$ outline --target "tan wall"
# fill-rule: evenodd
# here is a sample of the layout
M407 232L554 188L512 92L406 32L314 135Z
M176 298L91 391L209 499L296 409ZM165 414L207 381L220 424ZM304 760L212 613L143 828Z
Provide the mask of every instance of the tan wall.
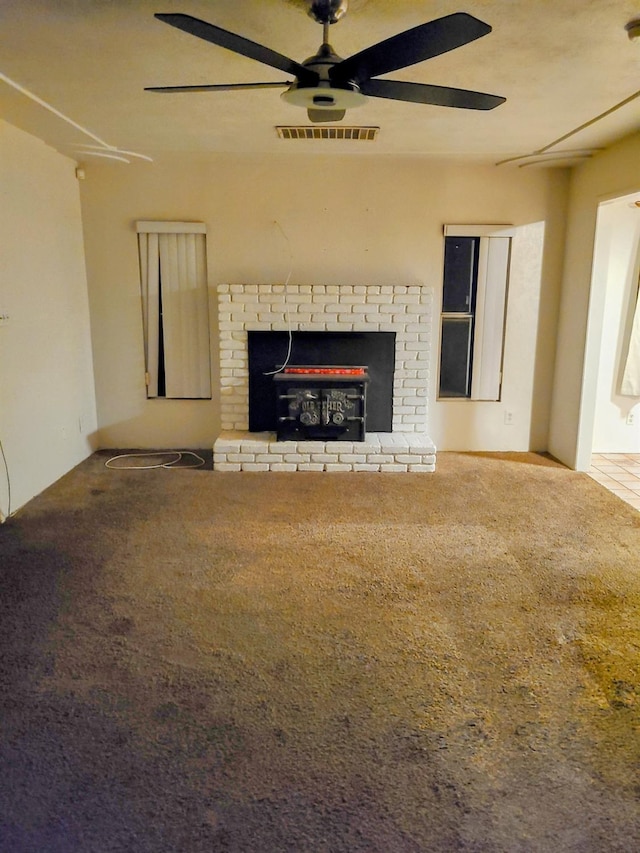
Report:
M638 167L640 160L640 134L636 134L603 152L573 171L567 222L567 235L559 325L557 357L548 450L567 465L582 470L589 466L593 437L597 381L605 297L604 278L597 276L592 288L592 273L597 212L599 202L640 190Z
M218 391L211 402L145 400L135 219L189 219L207 222L211 294L218 283L283 283L291 269L292 284L431 284L439 297L441 285L442 227L445 223L509 223L522 226L517 281L512 282L506 342L511 351L503 403L435 403L435 370L432 380L429 433L440 449L544 449L546 445L567 178L563 171L521 170L370 156L309 156L297 154L266 157L220 155L199 161L166 158L151 165L88 164L82 193L101 446L209 446L219 431ZM504 406L514 411L514 426L504 427ZM211 351L217 352L215 316ZM544 255L540 255L540 237L544 231ZM431 331L437 348L437 326Z
M0 327L0 435L9 467L12 511L17 509L91 453L96 434L96 418L88 305L79 194L74 162L50 149L39 140L0 121L0 231L3 240L0 255L0 313L10 316ZM0 463L0 516L8 514L8 490L2 463Z

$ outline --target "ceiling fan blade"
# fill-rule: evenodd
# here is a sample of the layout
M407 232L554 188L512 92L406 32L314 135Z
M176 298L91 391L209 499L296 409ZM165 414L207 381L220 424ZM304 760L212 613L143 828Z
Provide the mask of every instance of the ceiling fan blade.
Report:
M354 81L360 83L374 77L412 65L462 46L489 33L492 29L489 25L466 13L454 13L415 27L376 44L344 60L333 67L329 72L332 82L339 84Z
M318 74L289 58L271 49L209 23L188 15L180 13L155 13L156 18L174 27L204 40L295 76L302 83L306 85L315 85L318 81Z
M160 92L165 93L198 92L241 90L246 89L280 88L291 86L290 82L286 81L284 82L270 82L248 83L197 85L173 86L145 87L144 91Z
M505 102L505 97L462 89L409 82L386 80L368 80L360 86L362 94L371 96L432 105L478 110L490 110Z

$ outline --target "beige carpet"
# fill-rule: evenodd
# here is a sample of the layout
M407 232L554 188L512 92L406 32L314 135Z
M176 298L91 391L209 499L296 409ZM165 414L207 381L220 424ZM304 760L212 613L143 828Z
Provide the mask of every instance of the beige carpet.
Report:
M440 454L435 475L325 474L226 474L204 470L115 471L104 468L105 454L96 454L0 527L0 850L15 853L152 852L311 853L562 853L629 853L640 848L640 515L588 478L533 454L481 455Z

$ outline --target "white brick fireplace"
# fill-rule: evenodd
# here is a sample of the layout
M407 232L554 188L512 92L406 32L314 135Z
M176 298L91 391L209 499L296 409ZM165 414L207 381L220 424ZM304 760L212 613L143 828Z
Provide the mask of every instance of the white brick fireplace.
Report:
M218 290L220 343L221 433L214 445L214 469L220 471L346 471L429 472L435 470L435 448L427 433L427 398L430 363L432 293L430 288L416 286L244 285L219 285ZM276 434L248 432L249 408L248 331L366 332L385 331L396 334L392 433L367 433L364 441L276 441Z

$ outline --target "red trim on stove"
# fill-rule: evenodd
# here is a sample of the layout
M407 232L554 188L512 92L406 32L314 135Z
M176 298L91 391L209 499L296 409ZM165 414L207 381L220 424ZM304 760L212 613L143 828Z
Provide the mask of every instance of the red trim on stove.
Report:
M361 376L366 374L366 368L362 367L310 367L286 367L283 372L287 374L299 374L308 375L312 374L329 375L354 375Z

